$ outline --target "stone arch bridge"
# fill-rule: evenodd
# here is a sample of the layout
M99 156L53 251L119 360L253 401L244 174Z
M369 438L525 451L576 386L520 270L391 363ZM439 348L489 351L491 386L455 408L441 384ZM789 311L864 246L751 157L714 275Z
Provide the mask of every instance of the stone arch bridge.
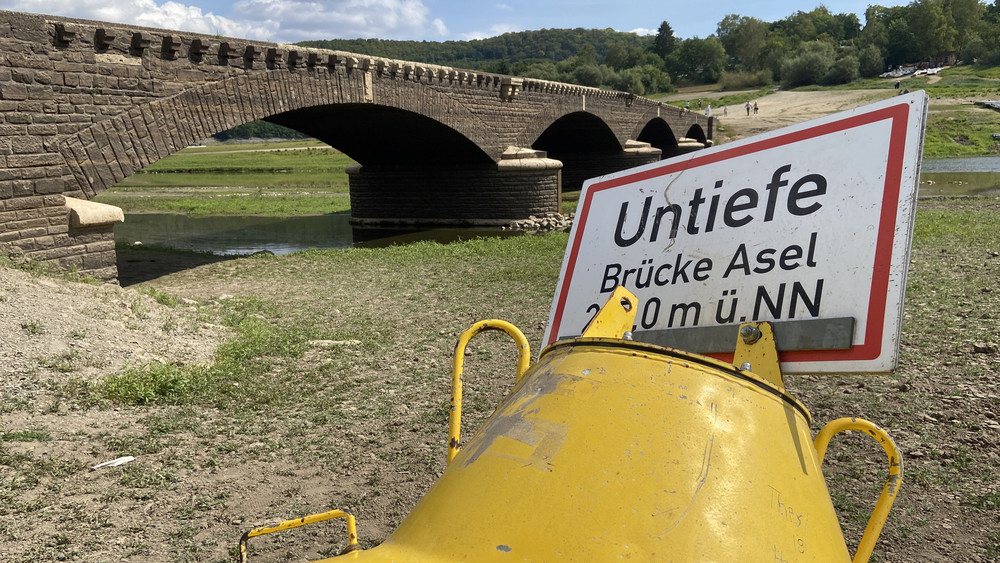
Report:
M341 52L15 12L0 12L0 251L64 265L111 281L118 276L111 225L123 219L120 209L88 201L98 193L161 158L216 133L261 118L301 131L338 148L360 164L349 169L352 222L356 224L497 224L559 210L561 189L579 188L584 179L707 146L713 138L713 119L626 93Z

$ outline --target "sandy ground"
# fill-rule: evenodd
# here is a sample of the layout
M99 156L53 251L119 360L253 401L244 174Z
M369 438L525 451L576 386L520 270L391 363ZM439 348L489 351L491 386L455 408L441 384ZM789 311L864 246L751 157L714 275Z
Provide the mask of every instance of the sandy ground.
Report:
M895 90L853 90L848 91L798 92L779 91L757 99L758 113L748 115L743 107L720 108L713 106L713 116L717 118L719 127L718 138L720 142L741 138L800 123L834 113L851 109L891 97L895 94Z

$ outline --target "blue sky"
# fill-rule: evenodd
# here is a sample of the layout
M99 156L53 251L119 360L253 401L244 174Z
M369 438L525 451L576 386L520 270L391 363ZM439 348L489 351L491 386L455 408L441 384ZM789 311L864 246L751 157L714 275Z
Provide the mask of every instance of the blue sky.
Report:
M97 20L284 43L314 39L371 37L436 41L484 38L507 32L548 28L609 28L646 34L655 32L661 22L667 20L679 38L705 37L715 32L717 23L730 12L773 22L799 10L809 11L822 3L833 13L856 13L863 24L865 10L871 2L861 0L825 1L806 4L789 0L703 0L699 2L670 2L646 0L614 1L506 0L500 1L448 0L56 0L0 0L0 9ZM879 4L889 6L907 3L897 0L890 0Z

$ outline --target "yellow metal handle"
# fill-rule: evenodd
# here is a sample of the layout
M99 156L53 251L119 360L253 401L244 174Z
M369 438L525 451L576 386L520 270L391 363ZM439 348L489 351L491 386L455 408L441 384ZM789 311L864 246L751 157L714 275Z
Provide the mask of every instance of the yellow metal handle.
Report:
M342 510L332 510L327 512L312 515L252 529L244 534L239 541L240 563L248 563L247 542L250 538L262 535L298 527L335 518L346 518L349 543L341 554L360 549L358 542L355 520L354 516Z
M487 330L500 330L512 337L518 348L518 359L515 377L515 383L519 382L530 363L530 347L526 338L520 330L512 324L502 320L492 319L478 322L461 334L456 345L453 363L451 404L449 420L449 436L447 461L449 465L461 447L460 436L461 432L462 388L462 378L464 371L464 360L465 350L470 340L475 336Z
M830 422L821 429L814 439L814 445L821 465L830 441L835 434L848 430L854 430L866 433L876 439L883 447L888 457L889 465L889 473L878 500L853 558L853 563L868 562L902 482L902 461L895 444L883 429L866 420L854 418L842 418Z

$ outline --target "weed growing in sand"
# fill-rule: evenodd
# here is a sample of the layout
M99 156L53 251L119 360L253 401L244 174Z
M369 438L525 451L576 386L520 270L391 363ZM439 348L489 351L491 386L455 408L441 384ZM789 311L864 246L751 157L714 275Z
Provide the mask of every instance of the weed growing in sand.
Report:
M31 429L27 430L7 432L3 433L0 439L7 442L43 442L51 440L51 436L47 430L43 429Z
M20 323L20 326L28 335L33 336L39 335L45 333L45 329L41 322L37 320L32 320L30 321L25 321Z
M295 326L283 326L267 320L265 313L274 314L275 308L259 299L226 300L223 316L225 324L238 330L237 336L217 349L214 361L211 365L178 365L156 362L133 366L96 384L96 394L116 403L131 405L174 405L193 404L222 406L251 399L261 404L280 403L289 397L295 384L285 385L281 379L271 377L271 370L288 360L300 357L311 334L309 330Z
M22 257L12 257L4 255L0 255L0 267L4 267L19 270L30 274L35 277L51 277L73 282L86 283L92 285L101 285L101 280L86 274L81 274L74 268L67 270L57 265L46 262L41 262Z
M176 307L179 301L176 297L171 295L152 286L143 286L138 289L139 293L152 297L156 302L169 307Z

